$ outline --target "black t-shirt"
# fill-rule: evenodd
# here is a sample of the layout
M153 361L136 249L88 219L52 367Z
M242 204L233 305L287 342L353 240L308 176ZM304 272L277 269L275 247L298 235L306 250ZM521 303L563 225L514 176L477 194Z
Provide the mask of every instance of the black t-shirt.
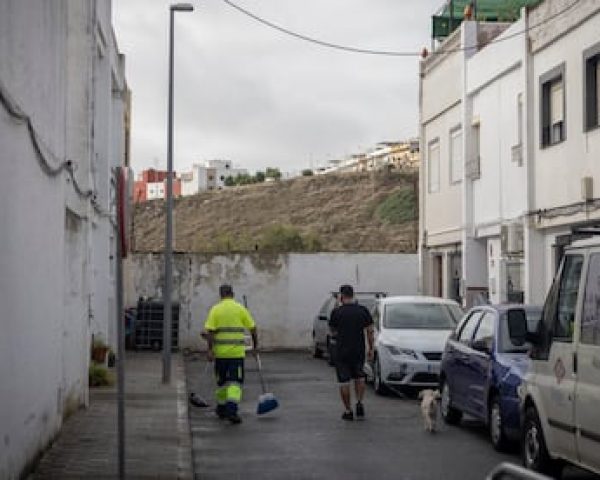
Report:
M364 329L373 324L372 318L367 308L356 303L339 306L332 311L329 323L330 328L335 331L336 339L336 352L339 360L357 360L364 359L365 349L365 342Z

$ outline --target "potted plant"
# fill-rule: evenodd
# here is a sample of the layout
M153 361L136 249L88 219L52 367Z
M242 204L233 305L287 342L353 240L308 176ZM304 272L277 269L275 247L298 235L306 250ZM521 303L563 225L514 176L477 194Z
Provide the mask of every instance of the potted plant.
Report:
M100 338L92 338L92 349L91 356L93 361L99 364L105 364L106 358L109 348L104 341Z

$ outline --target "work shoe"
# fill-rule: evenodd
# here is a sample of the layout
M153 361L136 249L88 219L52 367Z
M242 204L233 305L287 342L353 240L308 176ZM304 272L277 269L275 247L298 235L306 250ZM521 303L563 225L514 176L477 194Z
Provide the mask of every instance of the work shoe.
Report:
M353 421L354 419L354 415L352 411L346 411L348 412L344 412L342 416L342 419L348 421Z
M365 413L364 407L362 403L363 402L357 402L356 407L356 415L357 419L364 419Z
M242 420L240 416L236 413L228 415L227 419L231 422L229 423L236 425L242 423Z
M225 419L227 418L227 414L225 405L217 405L216 412L217 415L219 419Z

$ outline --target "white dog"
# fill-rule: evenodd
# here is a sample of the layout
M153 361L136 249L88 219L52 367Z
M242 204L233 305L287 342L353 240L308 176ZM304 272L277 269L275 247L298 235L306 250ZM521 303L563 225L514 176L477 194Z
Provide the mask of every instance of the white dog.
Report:
M425 431L432 433L436 432L437 422L438 401L441 397L439 390L426 389L421 391L418 398L421 400L421 410L424 422Z

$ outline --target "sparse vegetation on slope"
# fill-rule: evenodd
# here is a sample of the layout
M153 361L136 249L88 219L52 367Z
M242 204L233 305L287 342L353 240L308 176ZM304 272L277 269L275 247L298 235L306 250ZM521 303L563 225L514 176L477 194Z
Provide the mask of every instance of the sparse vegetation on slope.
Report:
M416 220L417 174L392 172L313 176L302 177L291 180L232 188L217 192L208 192L175 200L175 250L180 251L219 253L259 251L278 252L336 251L416 252L417 224ZM159 251L163 248L164 234L164 201L151 201L137 206L134 215L133 245L136 251Z

